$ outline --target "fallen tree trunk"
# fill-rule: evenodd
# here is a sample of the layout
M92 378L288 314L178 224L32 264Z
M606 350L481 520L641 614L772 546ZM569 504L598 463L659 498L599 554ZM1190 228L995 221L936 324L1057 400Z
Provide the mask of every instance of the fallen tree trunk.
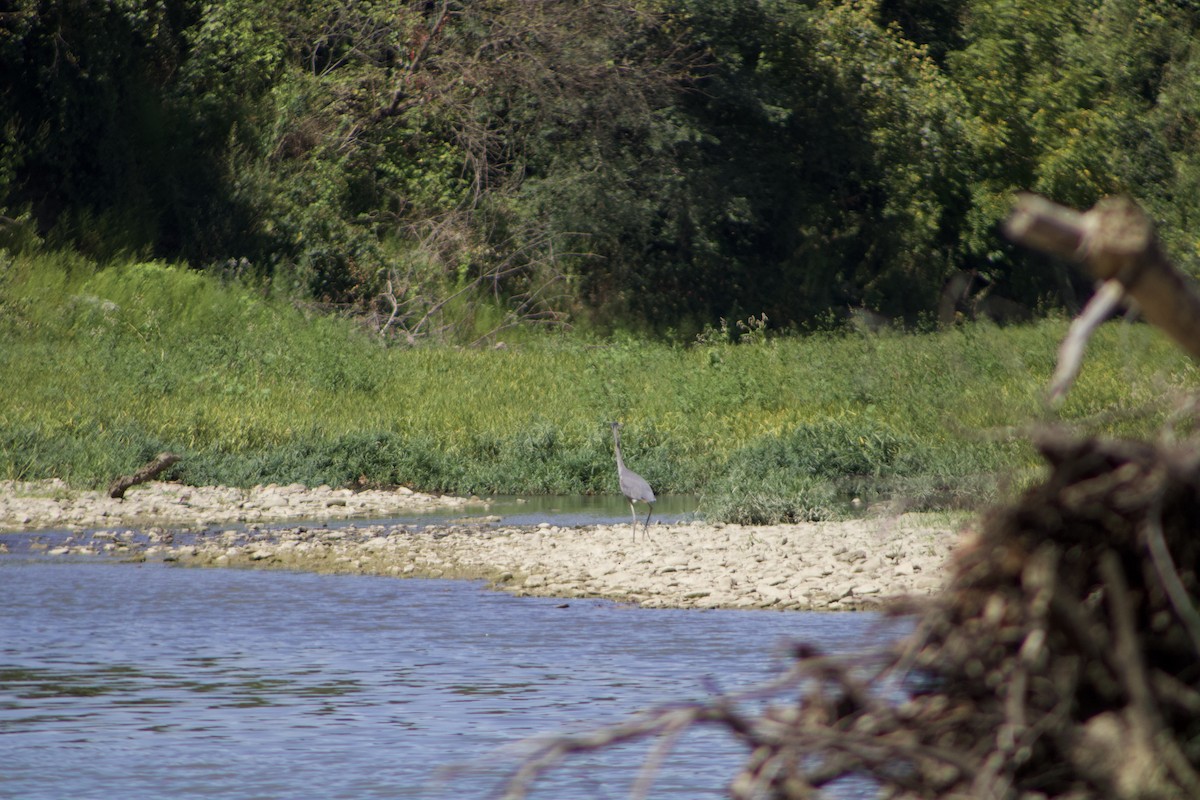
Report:
M126 491L135 485L149 481L157 477L160 473L180 460L180 456L169 452L163 452L132 475L119 477L110 484L108 491L110 498L122 499Z

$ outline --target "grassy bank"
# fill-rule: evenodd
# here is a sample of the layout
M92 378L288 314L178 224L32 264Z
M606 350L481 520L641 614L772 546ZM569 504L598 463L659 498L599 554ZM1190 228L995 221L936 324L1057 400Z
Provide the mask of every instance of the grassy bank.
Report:
M874 498L895 492L927 506L978 502L1038 468L1024 434L1030 425L1061 419L1104 434L1154 435L1185 393L1197 384L1196 369L1156 332L1142 325L1108 324L1091 347L1083 373L1062 409L1049 413L1041 401L1066 324L1060 320L1002 329L980 324L924 335L844 333L727 343L716 338L684 348L623 338L594 341L562 335L521 338L502 349L468 350L445 347L386 348L348 322L299 311L287 303L162 264L122 264L101 269L64 255L0 256L0 479L62 478L79 486L99 486L168 448L185 456L172 475L192 484L249 485L268 482L404 484L421 490L479 494L616 492L607 420L624 421L626 460L661 492L701 492L710 515L736 521L830 516L851 493Z

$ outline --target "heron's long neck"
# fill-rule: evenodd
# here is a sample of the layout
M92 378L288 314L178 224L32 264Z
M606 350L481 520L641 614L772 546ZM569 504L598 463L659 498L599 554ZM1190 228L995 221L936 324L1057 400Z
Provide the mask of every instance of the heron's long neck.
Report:
M619 433L614 430L614 445L616 461L619 467L625 468L624 467L620 446Z

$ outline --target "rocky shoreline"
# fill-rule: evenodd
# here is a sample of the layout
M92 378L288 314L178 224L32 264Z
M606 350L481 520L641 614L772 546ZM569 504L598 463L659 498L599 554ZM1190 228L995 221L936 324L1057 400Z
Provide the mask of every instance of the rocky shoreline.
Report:
M700 608L768 608L786 610L852 610L878 608L893 597L930 595L941 587L945 563L967 518L938 514L899 514L835 522L764 526L745 526L693 522L651 525L649 536L632 539L630 525L510 526L487 514L485 500L425 495L407 490L358 492L320 487L201 488L154 482L131 490L124 501L115 501L97 492L69 491L64 485L0 483L0 530L73 530L73 534L32 544L56 556L104 556L132 560L161 560L186 565L482 580L517 595L570 598L604 598L651 607ZM415 526L332 521L356 517L386 518L390 514L441 507L477 513L451 525ZM313 520L303 525L280 524L289 519Z
M486 505L480 499L425 494L402 487L394 490L355 490L325 486L309 488L300 484L256 486L252 488L194 487L168 482L150 482L131 488L123 499L115 499L100 491L73 490L60 480L33 482L0 481L0 531L57 529L70 530L115 527L210 527L215 525L245 523L269 523L300 519L318 521L372 516L378 518L407 512Z

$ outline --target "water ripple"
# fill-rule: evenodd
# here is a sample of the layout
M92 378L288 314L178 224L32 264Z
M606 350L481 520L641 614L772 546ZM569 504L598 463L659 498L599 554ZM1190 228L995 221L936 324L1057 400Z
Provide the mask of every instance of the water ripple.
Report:
M5 752L0 795L35 800L78 798L348 799L489 797L514 763L511 747L525 737L595 727L663 702L687 702L763 680L780 664L772 646L802 637L832 651L866 644L879 620L868 614L645 610L599 601L560 602L494 593L470 583L288 573L182 569L163 566L0 558L7 607L0 621L0 735ZM653 797L717 798L744 753L728 738L710 730L686 735L656 782ZM589 755L554 773L534 797L625 798L648 750L642 745Z

